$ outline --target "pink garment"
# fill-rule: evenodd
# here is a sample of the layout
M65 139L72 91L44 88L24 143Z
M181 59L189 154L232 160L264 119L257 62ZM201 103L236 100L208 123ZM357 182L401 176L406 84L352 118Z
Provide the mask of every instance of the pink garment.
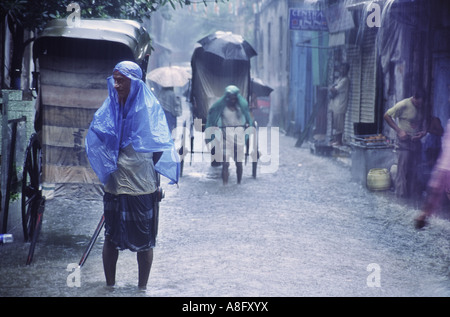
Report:
M441 190L447 190L450 186L450 120L449 118L442 140L442 148L441 153L438 159L434 168L430 179L428 185L430 187Z
M440 156L437 161L436 165L436 169L437 168L445 170L450 171L450 118L447 123L447 125L445 129L445 132L442 138L442 150Z

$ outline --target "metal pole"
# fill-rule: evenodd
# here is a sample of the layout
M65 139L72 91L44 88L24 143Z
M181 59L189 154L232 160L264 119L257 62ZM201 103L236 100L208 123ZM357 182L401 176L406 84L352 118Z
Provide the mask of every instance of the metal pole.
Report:
M2 92L3 96L2 109L1 108L2 114L2 136L1 169L1 205L0 211L5 211L6 195L8 163L8 110L9 92L3 90ZM6 225L3 220L3 214L0 217L0 222L1 226L0 227L4 234L3 229Z
M8 166L7 165L8 170L6 178L7 179L6 184L5 196L3 213L3 222L2 233L7 233L7 228L9 209L10 198L11 190L11 186L14 169L15 152L16 144L17 126L18 122L14 121L12 124L12 129L10 147L9 151Z
M79 265L80 269L83 266L93 247L104 225L104 221L105 221L104 215L103 214L98 225L87 247L80 260Z

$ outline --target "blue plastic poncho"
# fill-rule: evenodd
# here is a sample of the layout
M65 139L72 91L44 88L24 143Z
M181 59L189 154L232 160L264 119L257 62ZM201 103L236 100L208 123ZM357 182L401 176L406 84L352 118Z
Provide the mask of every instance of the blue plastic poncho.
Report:
M176 152L163 110L155 96L141 79L142 72L139 66L133 62L125 61L117 64L114 69L132 80L128 97L124 106L120 108L117 91L114 87L114 80L112 76L107 78L108 89L109 95L100 108L96 112L86 137L86 152L92 168L102 183L106 184L111 174L117 170L117 161L120 149L131 144L136 152L164 152L155 167L157 172L171 180L172 183L178 183L180 168L178 153Z

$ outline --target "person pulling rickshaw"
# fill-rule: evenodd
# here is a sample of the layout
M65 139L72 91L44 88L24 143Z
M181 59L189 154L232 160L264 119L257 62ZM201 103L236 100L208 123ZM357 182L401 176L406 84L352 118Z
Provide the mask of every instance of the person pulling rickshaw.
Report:
M233 85L230 85L225 88L225 94L216 102L212 105L208 112L206 128L216 127L221 128L222 138L211 137L207 139L207 143L216 140L213 150L215 158L221 154L216 154L217 149L222 151L221 164L222 162L222 177L224 186L228 183L229 171L228 171L230 159L234 160L236 165L237 183L240 184L242 179L244 154L246 141L249 136L243 132L245 128L254 124L250 114L248 103L240 93L239 88ZM241 133L236 133L237 128L242 128Z

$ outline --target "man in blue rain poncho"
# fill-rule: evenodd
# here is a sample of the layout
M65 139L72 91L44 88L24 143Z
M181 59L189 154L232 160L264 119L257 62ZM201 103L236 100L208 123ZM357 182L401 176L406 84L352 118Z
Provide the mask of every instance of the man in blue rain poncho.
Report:
M178 183L179 171L179 162L163 111L158 101L142 80L142 71L135 62L124 61L116 65L111 76L107 79L109 96L95 114L86 137L86 149L90 164L104 186L105 240L103 250L103 262L107 286L115 285L115 273L119 250L128 249L137 253L139 276L138 286L145 289L148 280L153 259L153 247L155 246L156 232L154 225L154 194L157 188L156 181L156 172L166 176L174 183Z

